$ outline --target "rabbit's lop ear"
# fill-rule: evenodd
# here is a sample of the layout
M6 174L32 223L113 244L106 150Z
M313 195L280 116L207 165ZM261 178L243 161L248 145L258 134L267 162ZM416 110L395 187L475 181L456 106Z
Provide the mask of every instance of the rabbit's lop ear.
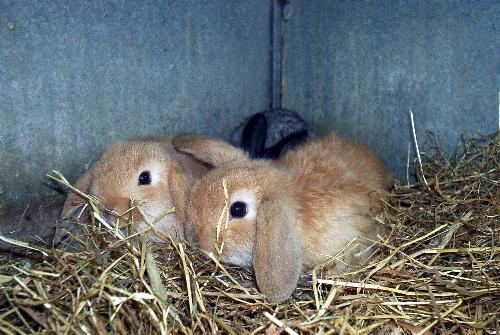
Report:
M219 166L223 164L235 161L243 161L248 159L246 155L243 151L220 139L194 134L182 134L173 138L172 142L176 150L188 154L201 161L213 166Z
M270 302L277 303L281 302L289 298L296 287L302 268L302 252L301 245L297 230L297 213L286 196L280 195L273 199L263 199L257 211L256 239L253 252L253 263L257 284L260 290L267 298Z

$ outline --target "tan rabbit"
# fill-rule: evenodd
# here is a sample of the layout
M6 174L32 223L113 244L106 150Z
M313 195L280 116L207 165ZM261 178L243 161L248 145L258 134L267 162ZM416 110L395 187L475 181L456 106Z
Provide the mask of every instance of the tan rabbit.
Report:
M251 160L241 151L221 140L194 135L181 135L172 139L175 148L215 167L195 183L190 195L188 219L195 228L197 241L202 249L213 253L220 252L221 261L254 269L258 288L273 302L279 302L288 298L295 288L301 273L323 262L358 237L374 237L378 229L371 217L381 206L380 198L385 197L393 181L386 169L365 146L332 134L322 139L312 141L288 153L277 161ZM344 259L348 263L356 263L355 250ZM223 209L227 208L228 226L220 220ZM371 245L360 238L358 242L366 246Z
M131 199L137 201L150 223L171 209L175 206L175 215L166 215L154 225L157 229L178 239L182 239L190 234L189 227L184 227L187 197L193 182L206 172L206 165L187 155L179 153L173 148L170 137L150 137L136 140L115 143L78 179L74 186L81 191L96 196L101 199L104 207L119 215L127 211L131 206ZM71 217L78 205L85 201L77 193L70 193L67 198L61 214L62 219ZM55 241L59 241L69 227L63 224L56 229ZM139 231L147 228L146 220L142 218L138 227ZM150 239L158 241L158 236L153 234ZM141 217L135 211L134 218ZM69 224L73 221L68 220Z

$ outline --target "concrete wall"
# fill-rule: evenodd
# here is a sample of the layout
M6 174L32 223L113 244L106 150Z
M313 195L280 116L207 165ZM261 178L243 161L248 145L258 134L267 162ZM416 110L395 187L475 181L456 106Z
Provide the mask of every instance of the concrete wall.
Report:
M168 1L154 0L144 1L52 0L40 1L0 0L0 208L40 198L52 192L42 184L46 173L53 169L60 169L73 181L112 141L150 134L172 134L183 131L194 131L227 137L231 129L247 115L269 108L271 102L270 59L271 4L267 1Z
M439 135L445 148L453 147L462 131L471 134L495 132L498 126L498 105L500 86L500 1L494 0L459 1L455 0L407 0L403 1L373 0L339 1L291 0L291 17L286 24L284 63L284 107L301 112L323 134L334 128L341 133L358 139L371 146L400 177L405 179L408 144L411 140L408 113L413 110L419 138L424 143L424 131L428 129Z

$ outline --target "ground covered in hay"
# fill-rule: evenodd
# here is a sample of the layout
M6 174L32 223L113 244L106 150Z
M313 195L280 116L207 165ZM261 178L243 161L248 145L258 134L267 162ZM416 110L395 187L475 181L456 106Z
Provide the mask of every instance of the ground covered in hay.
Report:
M500 334L500 134L494 138L462 142L453 158L445 157L436 145L430 146L422 157L423 163L417 167L420 182L409 185L396 185L385 211L375 219L391 227L389 235L374 241L378 247L367 261L355 273L327 277L319 266L314 273L303 277L291 300L279 305L268 304L253 286L252 274L237 268L224 267L214 258L208 257L183 244L154 245L151 251L140 237L123 238L112 228L102 224L98 215L93 217L94 224L79 241L80 251L72 252L66 248L29 250L22 254L0 254L0 333L11 334L43 333L56 334L83 334L218 333L241 334L247 333L384 334ZM92 198L89 208L97 205Z

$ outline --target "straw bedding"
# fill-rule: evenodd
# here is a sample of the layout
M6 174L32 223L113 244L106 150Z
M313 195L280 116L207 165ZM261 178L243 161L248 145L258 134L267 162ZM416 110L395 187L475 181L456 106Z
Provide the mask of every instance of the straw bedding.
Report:
M279 305L268 304L254 287L252 274L241 269L221 265L214 256L205 255L191 246L170 241L167 245L148 246L139 235L126 238L113 227L105 226L98 215L98 199L90 199L88 208L92 223L83 229L83 236L75 236L72 245L81 249L75 253L70 247L26 249L24 254L0 254L0 333L11 334L41 333L76 334L222 333L237 334L249 333L386 334L498 334L500 330L500 201L500 134L494 138L462 142L453 158L445 157L437 145L429 147L418 170L420 182L409 185L396 185L390 201L375 219L391 228L389 234L373 241L376 246L370 258L353 273L341 275L327 275L320 266L311 274L303 276L291 300ZM133 233L133 222L124 229ZM53 177L66 183L60 174Z

